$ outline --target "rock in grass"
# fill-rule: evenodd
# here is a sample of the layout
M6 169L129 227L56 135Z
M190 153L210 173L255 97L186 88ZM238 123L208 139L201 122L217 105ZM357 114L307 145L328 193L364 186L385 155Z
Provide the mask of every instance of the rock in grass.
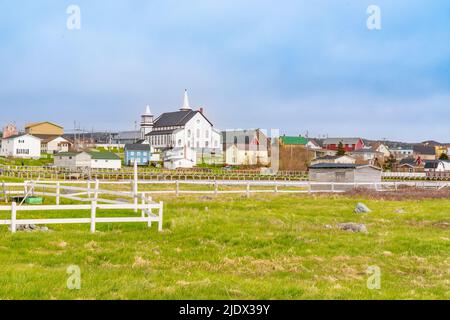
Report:
M355 209L355 213L368 213L372 212L367 206L362 203L358 203Z
M368 233L368 231L365 225L364 224L350 223L343 223L338 225L338 229L351 232L355 232Z

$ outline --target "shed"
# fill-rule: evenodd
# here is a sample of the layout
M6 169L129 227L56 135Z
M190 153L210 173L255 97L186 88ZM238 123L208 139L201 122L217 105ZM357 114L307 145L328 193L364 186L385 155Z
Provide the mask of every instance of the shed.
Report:
M310 181L317 182L344 183L380 183L382 178L382 169L371 165L360 165L344 163L319 163L309 167L309 175Z

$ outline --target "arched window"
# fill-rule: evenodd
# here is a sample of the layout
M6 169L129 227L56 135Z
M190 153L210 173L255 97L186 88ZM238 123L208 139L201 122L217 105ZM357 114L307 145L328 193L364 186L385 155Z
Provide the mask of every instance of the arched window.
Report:
M187 132L187 135L190 139L191 135L191 131L190 128Z
M181 146L182 145L182 141L180 138L178 141L178 145Z

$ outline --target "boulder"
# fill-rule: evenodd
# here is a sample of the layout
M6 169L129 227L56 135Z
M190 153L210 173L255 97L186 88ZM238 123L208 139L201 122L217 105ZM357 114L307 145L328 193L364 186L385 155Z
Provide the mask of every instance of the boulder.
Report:
M365 225L363 224L359 224L351 222L352 223L342 223L338 225L338 229L351 232L355 232L368 233L368 231Z
M355 213L368 213L372 212L366 205L362 203L358 203L355 209Z

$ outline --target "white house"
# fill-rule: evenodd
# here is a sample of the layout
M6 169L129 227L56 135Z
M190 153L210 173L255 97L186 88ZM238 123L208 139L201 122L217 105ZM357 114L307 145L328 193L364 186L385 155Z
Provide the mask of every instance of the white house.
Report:
M117 170L121 169L122 163L122 162L119 156L114 153L110 152L89 152L89 153L91 157L91 166L90 164L91 169L112 169Z
M191 168L197 165L196 160L196 153L194 149L185 147L186 148L179 147L174 148L166 150L163 154L164 163L164 167L168 169L173 170L179 168Z
M120 169L122 164L120 157L113 153L109 152L67 152L55 154L54 159L54 165L57 167L69 169L73 170L78 169L112 169L116 170Z
M65 152L61 153L55 154L54 159L54 165L59 168L63 168L72 170L81 169L89 169L91 166L91 157L89 153L85 152Z
M1 149L0 155L4 157L8 157L30 159L39 159L41 155L41 140L38 138L29 134L24 134L18 135L11 136L2 140Z
M426 161L425 166L424 168L425 172L450 172L450 161L436 160L432 160L430 161Z
M268 138L260 129L250 129L248 130L230 130L222 132L224 158L224 162L229 165L269 165Z
M141 133L150 144L152 148L152 153L164 152L170 149L177 149L169 157L183 153L185 164L192 164L196 163L197 153L208 153L215 154L221 152L221 133L215 129L212 124L204 114L203 107L196 111L192 110L190 106L187 91L185 91L183 106L179 110L174 112L164 113L154 120L149 107L142 116L141 127ZM180 152L181 149L186 150L191 149L196 152ZM180 163L177 161L173 164Z
M71 142L61 136L53 135L33 135L41 139L41 153L44 154L53 154L63 152L68 152L71 145Z

